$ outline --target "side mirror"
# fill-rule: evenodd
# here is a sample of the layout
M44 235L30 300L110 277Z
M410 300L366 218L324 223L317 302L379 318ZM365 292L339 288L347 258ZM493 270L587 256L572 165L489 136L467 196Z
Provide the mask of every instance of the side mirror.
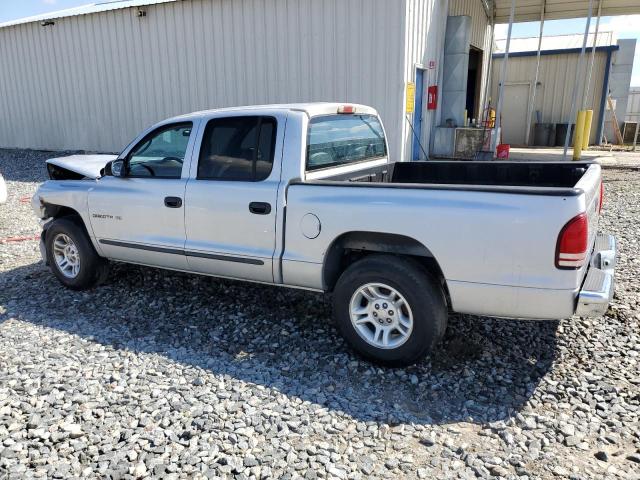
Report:
M120 159L116 159L106 165L109 166L111 171L111 175L115 177L124 177L125 175L124 160ZM105 167L105 173L106 171L106 167Z

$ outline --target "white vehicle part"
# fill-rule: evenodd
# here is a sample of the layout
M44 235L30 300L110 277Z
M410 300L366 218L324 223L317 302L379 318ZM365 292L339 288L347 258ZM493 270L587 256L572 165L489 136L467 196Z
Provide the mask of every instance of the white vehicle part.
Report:
M0 204L4 204L6 202L7 198L7 193L6 184L4 179L2 175L0 173Z
M79 174L91 179L100 178L100 171L108 162L117 158L117 155L107 155L97 154L95 155L74 155L63 157L55 158L47 160L47 163Z

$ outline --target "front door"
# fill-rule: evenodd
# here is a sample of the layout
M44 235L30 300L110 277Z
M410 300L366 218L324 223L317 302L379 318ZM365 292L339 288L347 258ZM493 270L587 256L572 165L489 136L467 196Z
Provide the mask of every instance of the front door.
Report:
M201 135L200 147L186 188L185 203L186 240L185 249L190 270L225 277L273 282L273 259L276 235L277 199L280 177L280 164L284 128L286 117L237 115L210 119Z
M188 269L184 252L185 234L184 211L184 196L193 145L193 124L189 122L167 124L153 130L127 152L122 152L125 159L125 177L105 176L98 181L94 190L90 192L88 201L92 230L104 255L117 260L183 270Z

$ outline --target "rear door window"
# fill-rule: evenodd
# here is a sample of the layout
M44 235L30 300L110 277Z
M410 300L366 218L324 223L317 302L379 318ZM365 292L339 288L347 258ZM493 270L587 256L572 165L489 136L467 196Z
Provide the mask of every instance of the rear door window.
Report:
M277 124L275 118L258 116L240 116L210 120L204 131L198 166L197 179L249 181L260 181L265 179L270 175L273 165Z
M377 116L367 114L365 115L330 115L313 117L310 121L308 132L306 170L310 171L364 161L372 159L386 157L387 149L383 128Z

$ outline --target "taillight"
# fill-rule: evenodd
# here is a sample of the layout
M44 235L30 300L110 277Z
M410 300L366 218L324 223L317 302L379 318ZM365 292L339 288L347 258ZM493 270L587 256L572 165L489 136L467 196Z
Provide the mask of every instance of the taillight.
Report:
M602 181L601 180L600 186L599 205L599 209L598 211L599 215L601 213L604 199L604 185Z
M585 213L581 213L569 221L561 230L557 242L555 264L557 268L564 269L578 269L584 265L587 255L588 233L588 221Z

